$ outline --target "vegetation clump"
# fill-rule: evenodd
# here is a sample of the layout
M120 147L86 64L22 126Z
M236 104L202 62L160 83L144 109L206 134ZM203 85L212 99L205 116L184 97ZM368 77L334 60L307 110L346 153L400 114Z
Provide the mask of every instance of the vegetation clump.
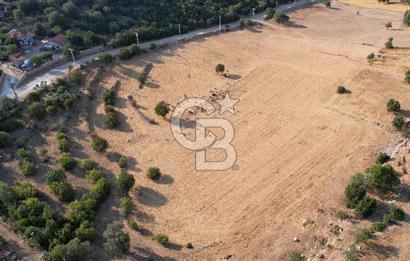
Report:
M129 235L123 232L123 228L124 228L122 224L118 222L114 222L114 223L108 225L106 230L104 231L103 236L105 242L104 244L104 248L111 256L116 257L122 257L125 252L129 249L130 245L130 239Z
M156 167L151 167L147 172L147 174L146 174L149 179L154 180L158 180L160 178L161 174L160 169Z
M64 153L60 156L59 161L59 163L62 169L66 170L67 171L71 170L75 167L76 163L76 162L71 156L69 153Z
M273 20L277 23L284 24L288 22L289 20L289 16L288 16L282 12L281 11L277 11L277 13L276 11L273 17Z
M394 99L390 99L386 105L387 109L387 111L392 112L396 113L395 114L399 112L401 108L401 106L400 102Z
M134 186L135 180L133 176L134 175L128 174L126 171L122 170L117 180L117 185L120 191L125 192L125 193L129 192L132 187Z
M169 240L168 236L167 236L163 234L157 234L154 238L154 240L158 243L163 246L166 246L169 242Z
M106 151L108 147L108 143L105 139L98 136L99 135L94 135L92 139L92 143L91 145L93 149L97 152L101 153Z
M157 115L162 117L165 118L165 117L169 112L170 111L169 108L169 104L163 101L162 101L158 103L155 108L155 112Z

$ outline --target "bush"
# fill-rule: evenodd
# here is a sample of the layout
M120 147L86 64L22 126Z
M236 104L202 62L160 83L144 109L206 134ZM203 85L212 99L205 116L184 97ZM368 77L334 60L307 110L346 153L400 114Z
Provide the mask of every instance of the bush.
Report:
M410 10L408 10L404 13L403 22L404 24L409 25L410 25Z
M367 57L368 61L372 61L375 57L375 54L374 53L370 53Z
M134 207L133 203L130 197L127 196L120 199L120 207L121 211L124 216L128 216L132 211Z
M64 133L60 132L58 133L57 134L57 141L58 147L60 151L68 151L69 145L69 136Z
M168 236L167 236L163 234L157 234L154 238L155 242L156 240L158 244L159 243L160 245L165 246L169 243L169 239Z
M274 14L273 19L276 23L279 23L283 24L289 21L289 16L288 16L282 12L280 11L278 11Z
M80 168L84 171L88 171L94 169L95 169L99 166L98 165L94 160L90 159L85 159L87 160L83 160L80 164Z
M105 89L102 92L102 98L106 106L107 105L114 105L115 103L116 95L114 91Z
M275 14L275 9L274 9L270 7L268 7L265 11L265 13L264 20L268 20L272 19L274 14Z
M360 229L356 232L355 237L355 242L358 243L365 243L370 239L371 235L371 231L368 229Z
M108 141L96 135L92 139L92 147L95 151L100 153L105 152L108 147Z
M390 206L389 209L388 214L391 220L397 221L401 221L404 220L405 216L405 212L400 208L394 205L392 206Z
M402 130L406 123L406 119L404 117L400 116L397 116L393 119L392 124L398 131Z
M14 140L12 136L6 132L4 131L0 131L0 148L5 148L9 147L13 144L13 140Z
M106 199L109 195L111 190L110 184L108 180L104 178L100 178L91 188L91 191L92 195L96 201L97 202L101 202Z
M394 99L390 99L387 104L386 107L387 105L387 110L390 112L398 113L400 111L401 107L400 103L396 100Z
M97 233L96 230L95 224L91 221L86 220L86 221L81 222L80 226L76 229L75 233L76 237L80 239L82 241L94 241L95 238Z
M140 227L134 219L133 219L128 222L128 226L132 229L139 232L142 230L141 225Z
M343 256L344 256L346 261L360 261L360 255L359 251L355 245L354 245L347 249L348 250L343 251Z
M291 255L291 261L303 261L304 259L300 252L292 252Z
M51 170L47 172L46 178L46 182L49 186L50 185L55 182L61 182L65 180L65 174L63 170L59 169L57 170Z
M128 162L127 158L122 156L122 158L121 156L118 160L118 163L119 167L123 169L127 167Z
M170 111L169 108L169 104L163 101L162 101L158 103L155 108L155 112L157 115L162 117L165 118L165 117L169 112Z
M72 222L80 224L80 223L84 221L89 220L91 221L95 215L96 211L97 204L95 200L91 198L82 198L84 199L76 200L70 203L69 212L69 217Z
M365 197L367 190L366 181L365 183L365 178L362 174L358 174L352 178L352 182L346 187L345 192L345 197L348 209L349 208L355 208L358 203L359 202Z
M374 232L381 232L388 226L383 222L376 222L372 224L371 231Z
M225 65L223 64L217 64L215 68L216 73L218 74L222 74L225 70Z
M130 245L130 240L129 235L123 232L123 226L122 224L118 222L114 222L114 223L108 225L106 230L104 231L103 235L105 243L104 244L104 249L111 255L115 257L120 257L129 249Z
M338 210L336 213L336 217L342 220L345 220L349 218L349 215L345 212L341 210Z
M72 170L75 166L76 162L71 156L69 153L64 153L60 156L59 161L59 163L62 169L67 171Z
M331 6L331 1L329 0L325 0L324 3L326 8L330 8Z
M364 197L363 199L358 202L355 208L357 215L361 218L365 218L371 215L373 212L376 205L376 201L373 199L369 199L371 198Z
M121 49L120 50L118 56L121 60L126 60L131 58L132 57L130 51L127 49L123 48Z
M129 51L132 57L133 56L139 55L141 54L141 50L139 46L136 44L132 44L129 49Z
M146 75L143 73L141 73L137 75L137 79L139 83L139 85L140 87L144 85L146 82Z
M25 200L25 199L37 197L39 195L39 191L29 183L28 182L24 182L22 183L18 182L12 189L16 197L20 200Z
M52 261L71 260L73 261L88 260L89 253L91 252L91 247L89 242L88 241L84 242L81 242L79 238L74 238L66 244L62 244L58 245L51 249L48 256L48 260Z
M156 180L160 178L161 174L160 169L156 167L150 167L148 171L146 175L147 175L148 178L152 180Z
M124 192L128 192L133 186L135 182L135 180L133 176L129 174L125 171L121 171L121 172L117 180L117 185L120 190Z
M20 162L19 167L20 169L22 174L25 176L32 176L36 174L38 170L36 166L32 161L27 159L24 159Z
M189 249L193 249L194 248L191 242L189 242L186 244L186 248Z
M376 164L372 166L366 171L369 173L369 183L370 187L380 194L385 194L388 192L392 191L394 186L396 186L400 184L400 177L399 179L400 174L394 170L392 166L388 164L383 165L377 164Z
M347 93L347 89L343 86L339 86L337 89L337 93L339 94L343 94Z
M105 64L108 64L113 63L114 59L114 58L111 54L107 53L100 55L99 59L100 58Z
M30 104L28 108L28 112L30 116L37 119L41 119L45 116L46 112L46 110L44 104L41 102L35 102L31 104Z
M0 131L9 132L15 131L16 130L22 127L23 125L22 121L14 118L10 118L8 119L2 120L0 123Z
M103 174L101 170L97 169L93 169L86 171L86 178L91 181L95 182L102 178L103 176Z
M58 197L61 201L65 202L69 202L73 200L74 198L74 194L75 194L74 190L70 184L68 182L64 181L59 181L61 182L54 182L49 185L51 192Z
M381 153L380 153L376 160L377 165L378 164L382 164L381 165L389 161L390 160L390 156L387 154L383 152Z
M150 50L154 50L157 49L157 45L155 43L151 43L149 48Z
M21 148L17 150L16 153L18 157L22 160L24 159L31 160L31 157L29 152L24 148Z
M391 36L385 44L385 47L388 49L393 49L394 47L393 43L393 39Z
M85 76L82 74L80 70L76 69L77 70L72 71L69 76L70 81L74 82L75 84L79 85L83 84L84 80L85 80Z
M118 116L116 112L108 112L104 117L104 124L105 128L112 129L113 129L119 126L120 124L120 120L119 122Z

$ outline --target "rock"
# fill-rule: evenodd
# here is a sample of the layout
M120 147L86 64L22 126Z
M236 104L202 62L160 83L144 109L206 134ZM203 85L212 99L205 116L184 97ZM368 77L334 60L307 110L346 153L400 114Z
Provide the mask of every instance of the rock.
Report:
M293 240L295 242L300 242L300 240L296 237L294 237Z
M325 258L324 254L320 253L319 252L316 256L321 259L324 259Z

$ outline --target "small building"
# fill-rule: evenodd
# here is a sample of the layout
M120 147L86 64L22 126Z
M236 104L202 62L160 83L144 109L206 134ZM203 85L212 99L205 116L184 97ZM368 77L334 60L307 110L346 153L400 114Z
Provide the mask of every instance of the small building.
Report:
M13 29L6 35L7 39L15 39L18 43L20 47L25 48L30 48L34 43L34 39L32 34L21 29Z
M43 44L40 49L42 51L53 51L57 52L63 50L65 46L68 42L67 38L62 34L59 34L51 38L44 38L46 39L42 40Z

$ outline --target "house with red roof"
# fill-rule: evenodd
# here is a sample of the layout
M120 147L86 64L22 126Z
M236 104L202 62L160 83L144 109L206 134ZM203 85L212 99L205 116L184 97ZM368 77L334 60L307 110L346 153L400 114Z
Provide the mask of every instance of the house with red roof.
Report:
M34 43L34 39L32 34L22 29L14 29L7 33L6 38L9 39L14 39L18 43L20 47L25 48L30 48Z

